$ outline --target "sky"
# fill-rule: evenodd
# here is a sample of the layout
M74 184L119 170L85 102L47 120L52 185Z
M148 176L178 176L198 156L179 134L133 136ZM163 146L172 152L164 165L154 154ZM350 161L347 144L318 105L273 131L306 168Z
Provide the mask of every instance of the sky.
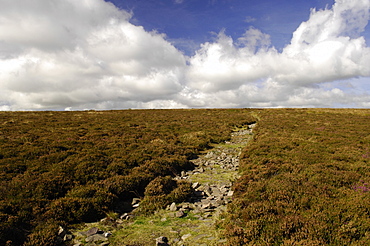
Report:
M370 0L113 0L0 0L0 110L94 110L140 108L251 108L300 107L370 108L370 30L369 23Z

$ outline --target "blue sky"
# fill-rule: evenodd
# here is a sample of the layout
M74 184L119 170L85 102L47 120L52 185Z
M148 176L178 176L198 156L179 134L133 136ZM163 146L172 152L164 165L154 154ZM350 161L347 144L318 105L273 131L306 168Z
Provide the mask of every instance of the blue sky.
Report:
M370 17L370 0L244 0L83 0L0 0L0 110L64 110L150 108L182 108L299 107L339 107L370 108L370 28L368 24Z
M132 23L143 26L148 31L156 30L167 35L168 40L170 40L179 48L187 52L191 52L198 48L190 45L197 46L214 38L214 33L218 33L224 28L227 34L234 38L240 37L246 31L249 26L253 26L270 35L272 44L278 49L282 49L285 45L289 44L293 32L301 23L309 18L311 8L321 9L332 6L334 2L333 0L267 0L184 0L180 1L172 0L110 0L118 7L133 13Z

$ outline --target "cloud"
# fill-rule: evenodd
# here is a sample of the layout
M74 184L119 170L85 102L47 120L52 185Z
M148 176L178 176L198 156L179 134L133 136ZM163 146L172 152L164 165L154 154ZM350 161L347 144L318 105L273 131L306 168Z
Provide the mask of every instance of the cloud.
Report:
M249 23L251 23L256 21L256 18L249 16L247 16L244 21L244 22Z
M35 109L62 108L67 107L78 108L86 106L103 105L107 102L126 101L148 102L152 100L167 99L182 89L181 82L186 65L185 56L164 39L164 35L154 32L146 32L143 27L132 25L129 21L131 15L102 0L77 1L69 0L64 1L22 0L9 0L0 2L0 58L0 88L3 93L1 97L2 108L19 109Z
M267 76L270 69L263 64L262 62L272 56L276 56L276 52L273 48L267 52L262 49L255 53L258 44L264 46L269 43L268 36L253 28L247 31L243 37L239 38L236 45L232 38L227 36L222 31L218 36L217 42L203 44L200 50L198 50L194 56L190 58L190 66L188 74L189 85L194 88L206 92L211 92L223 90L238 89L242 84L254 81Z
M223 29L213 42L204 43L191 57L187 57L172 45L164 34L145 31L143 27L133 25L130 21L132 14L117 8L111 3L100 0L79 1L3 0L0 4L0 110L47 109L69 109L156 108L196 107L329 107L344 106L369 107L370 89L361 85L370 81L370 50L362 34L369 20L370 1L366 0L337 0L331 9L312 10L309 19L301 24L293 34L290 43L279 53L271 44L270 36L253 27L249 27L242 36L234 40ZM340 81L346 81L347 86L343 86ZM366 88L365 92L358 88Z
M370 2L366 0L337 0L332 9L318 10L312 10L309 20L301 24L294 33L290 44L285 47L281 53L277 52L275 48L270 46L269 36L254 28L248 29L243 36L235 40L221 32L215 42L203 44L201 48L190 60L190 68L188 74L189 86L200 92L199 97L205 98L202 106L211 106L205 101L212 101L210 97L217 97L220 106L228 102L219 95L225 93L235 106L267 106L271 107L280 106L292 107L311 106L335 106L336 103L348 105L358 105L358 100L353 100L356 96L351 93L336 88L329 90L323 89L323 84L339 80L370 76L370 48L366 46L366 40L360 35L369 21L369 9ZM369 96L368 95L356 95L364 100L368 100Z

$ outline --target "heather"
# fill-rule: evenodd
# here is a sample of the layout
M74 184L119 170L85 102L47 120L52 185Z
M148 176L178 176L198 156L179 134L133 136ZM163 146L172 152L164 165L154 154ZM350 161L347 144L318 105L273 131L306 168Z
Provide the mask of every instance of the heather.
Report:
M208 148L213 144L228 140L232 128L256 121L248 109L205 109L203 110L133 110L111 111L57 112L0 112L0 245L54 245L58 243L56 233L58 226L69 227L77 223L97 221L111 211L121 211L125 203L134 197L142 197L146 194L152 195L169 193L166 198L176 201L185 199L189 190L184 182L175 181L170 179L184 170L192 169L191 159L195 158L199 152ZM161 200L159 204L151 203L147 206L155 208L169 203ZM161 187L153 187L158 183Z
M229 140L232 130L255 122L253 138L244 148L240 157L240 178L233 183L234 194L226 212L217 226L227 240L227 245L367 245L370 241L370 132L368 128L370 121L370 110L360 109L186 109L180 110L132 110L110 111L58 112L0 112L0 245L55 245L59 243L56 234L59 227L72 228L81 223L97 221L114 213L120 213L133 198L142 198L140 212L149 214L174 202L185 201L192 191L190 182L172 179L183 171L194 169L192 160L215 145Z
M370 134L369 130L370 110L330 109L272 109L260 111L254 139L245 149L241 158L241 167L242 177L234 184L235 194L225 224L229 245L367 245L370 241L370 195L369 191L370 175Z

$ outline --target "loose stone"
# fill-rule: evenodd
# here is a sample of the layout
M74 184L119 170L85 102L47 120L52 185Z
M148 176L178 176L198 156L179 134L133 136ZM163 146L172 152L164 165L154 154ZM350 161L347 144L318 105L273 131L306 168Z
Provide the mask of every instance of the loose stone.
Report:
M172 203L170 206L170 211L177 211L177 208L176 203Z

